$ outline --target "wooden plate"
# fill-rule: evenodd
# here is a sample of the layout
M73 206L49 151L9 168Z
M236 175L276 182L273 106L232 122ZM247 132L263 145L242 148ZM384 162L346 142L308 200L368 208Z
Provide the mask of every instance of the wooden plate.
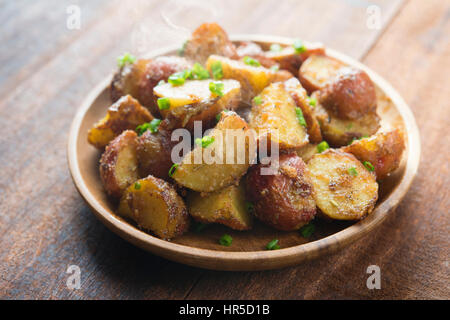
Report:
M358 222L328 222L315 220L316 231L310 240L303 238L299 232L281 232L257 223L253 230L244 232L234 231L219 225L212 225L200 233L190 232L170 242L159 239L138 229L132 223L121 218L114 213L117 205L108 199L103 189L98 172L99 151L87 143L87 133L96 121L105 115L107 107L111 104L108 87L111 77L104 80L90 93L75 116L70 132L68 147L68 158L70 170L77 189L90 206L97 217L110 229L126 240L155 254L174 261L198 267L220 270L257 270L278 268L289 266L333 252L366 235L385 219L405 195L412 182L418 168L420 153L419 133L413 116L409 108L397 92L382 78L364 65L341 53L327 48L327 54L355 67L365 70L376 84L379 102L378 111L381 118L383 127L400 127L406 132L407 146L400 168L380 185L380 197L375 209L367 218ZM232 38L235 41L254 41L266 46L271 43L291 44L293 39L266 36L243 35ZM229 247L220 246L217 241L225 232L233 236L233 244ZM266 243L275 238L279 239L282 249L273 251L265 250ZM174 53L177 48L173 47L152 52L148 57Z

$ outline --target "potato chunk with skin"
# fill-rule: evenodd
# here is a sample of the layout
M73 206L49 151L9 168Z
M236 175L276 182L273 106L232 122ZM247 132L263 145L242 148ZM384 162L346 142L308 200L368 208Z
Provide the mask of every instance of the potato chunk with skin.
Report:
M137 143L137 134L133 131L127 130L111 141L102 155L100 161L100 177L107 194L114 197L120 197L125 189L131 184L138 179L138 166L136 153Z
M254 158L256 154L256 144L253 131L249 129L246 122L234 112L222 112L221 117L219 122L209 135L211 143L204 147L196 144L195 148L184 157L182 161L176 169L172 176L175 181L179 184L190 189L200 192L212 192L237 183L246 172Z
M225 225L235 230L248 230L252 228L252 214L247 209L245 197L245 191L242 185L237 186L233 185L217 191L203 196L199 193L191 192L188 196L187 200L188 210L191 216L196 220L205 223L217 223Z
M106 116L94 125L94 126L88 133L88 142L98 148L103 149L108 143L125 130L129 129L134 130L139 125L153 120L153 116L149 113L147 109L141 106L137 100L128 95L118 100L118 101L109 107Z
M190 40L187 41L184 48L184 55L187 59L204 64L210 55L215 54L231 58L237 58L236 49L234 45L229 39L227 34L217 23L204 23L197 28L193 33Z
M294 153L280 155L279 162L279 167L276 173L271 175L262 174L261 168L269 166L260 164L252 167L249 171L246 182L248 199L253 203L256 217L265 223L279 230L297 230L313 219L316 213L316 205L313 197L314 191L312 183L305 163Z
M308 92L310 94L315 91L321 89L327 82L331 80L337 75L341 68L345 66L343 63L333 58L329 57L325 55L312 55L303 62L298 72L299 78L302 85Z
M119 214L132 219L137 223L140 228L151 231L157 236L163 239L170 239L180 235L189 229L189 216L183 200L169 183L161 179L156 178L151 175L143 179L137 181L128 187L123 195L119 208Z
M207 69L212 73L212 66L217 63L221 63L223 74L223 79L234 79L240 82L241 86L241 99L246 103L250 103L252 98L261 92L268 85L273 82L284 81L294 76L286 71L274 71L261 66L257 67L248 65L241 61L228 59L229 58L213 55L208 58L206 65Z
M280 149L287 149L298 148L308 143L308 136L305 128L300 124L295 110L296 105L292 97L286 90L283 83L273 83L263 90L260 95L261 101L259 105L253 104L249 117L249 126L256 131L259 140L263 139L263 137L267 137L268 142L278 144Z
M364 218L367 214L371 213L378 198L378 185L375 179L375 175L367 170L353 155L332 149L329 149L324 152L313 156L307 164L315 191L314 198L318 207L325 216L332 219L341 220L356 220Z
M385 178L391 173L396 170L399 166L405 146L402 132L397 129L387 132L380 132L368 138L353 141L353 143L341 149L344 151L352 154L362 162L368 161L374 168L378 180L381 180Z

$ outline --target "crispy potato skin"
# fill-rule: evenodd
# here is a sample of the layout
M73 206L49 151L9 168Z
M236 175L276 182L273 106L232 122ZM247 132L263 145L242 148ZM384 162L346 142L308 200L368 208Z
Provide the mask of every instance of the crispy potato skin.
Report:
M353 120L362 118L369 113L373 113L376 111L377 103L375 87L372 81L364 71L351 68L343 68L337 77L333 80L327 83L320 91L318 96L320 102L326 110L330 112L338 118Z
M333 58L320 54L319 55L313 54L308 57L302 64L298 72L299 79L303 87L307 90L308 94L320 89L329 81L333 79L338 73L341 68L345 66L343 63Z
M118 100L118 101L109 107L106 116L94 125L94 126L88 133L88 142L97 148L102 149L113 139L125 130L134 130L139 125L151 121L153 117L146 108L142 107L137 100L128 95Z
M127 187L132 183L138 179L137 160L136 152L137 142L137 136L135 132L130 130L126 130L120 135L111 141L106 148L100 159L100 177L107 194L113 197L119 198Z
M261 167L269 165L260 165L252 166L247 176L247 196L254 205L256 217L265 223L277 229L286 231L293 230L297 230L313 219L316 213L316 205L313 197L314 193L314 189L305 164L295 153L280 154L278 171L273 175L261 175Z
M137 60L133 65L127 65L120 69L114 76L111 85L111 97L112 101L116 101L121 95L130 94L151 111L155 116L159 116L159 110L155 102L153 94L153 88L162 80L166 81L171 74L187 69L191 68L191 63L182 57L172 56L165 56L150 60L143 59Z
M351 145L342 148L343 151L353 154L358 159L362 162L369 161L374 167L377 178L379 180L386 178L391 173L395 171L399 166L405 146L402 132L398 129L387 132L380 132L370 137L359 140L355 140Z
M356 220L364 218L367 214L371 213L374 207L378 197L378 185L375 180L375 175L367 170L353 155L333 149L329 149L321 153L314 155L308 162L308 167L314 188L314 198L318 207L325 216L332 219L343 220ZM356 176L351 174L352 167L357 172Z
M169 183L161 179L150 176L139 180L127 188L121 199L119 207L119 214L132 219L137 223L140 228L151 231L157 236L167 240L183 234L189 227L189 216L183 200Z
M230 41L226 32L216 23L204 23L197 28L193 33L190 40L185 44L184 55L187 59L204 64L210 55L215 54L230 58L237 58L237 53L234 44Z
M204 195L192 191L187 198L188 211L195 220L205 223L217 223L225 225L235 230L251 230L253 222L252 219L252 214L247 211L245 197L245 191L242 183L238 186L232 185L221 190Z

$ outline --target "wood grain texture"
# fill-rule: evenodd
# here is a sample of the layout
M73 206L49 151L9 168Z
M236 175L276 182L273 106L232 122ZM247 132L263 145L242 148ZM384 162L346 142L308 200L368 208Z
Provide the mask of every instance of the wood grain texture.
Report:
M0 214L0 298L86 299L117 298L128 299L243 298L450 298L449 279L448 168L449 152L444 138L449 122L447 69L449 65L449 7L446 1L408 1L395 16L401 1L253 1L227 1L227 8L220 10L216 18L231 33L265 33L317 40L359 59L371 50L363 61L393 84L412 107L421 130L423 154L419 174L408 195L396 212L370 237L356 243L344 251L297 267L269 272L243 273L210 272L173 263L149 254L121 240L96 220L73 186L66 163L67 132L76 109L90 89L114 68L115 57L127 49L137 53L163 44L180 43L186 34L163 23L160 13L169 2L118 2L78 1L82 11L82 28L71 31L65 27L66 7L69 2L38 1L45 7L30 6L28 1L3 2L0 6L0 17L7 17L0 31L0 38L8 49L0 52ZM380 4L385 30L366 29L366 6L372 3ZM366 289L366 267L371 264L380 265L382 273L382 291ZM66 288L66 269L69 264L78 264L82 272L81 289L72 291ZM152 36L147 44L132 40L147 32L151 26ZM184 21L186 27L203 22L202 15L196 15L200 21ZM54 10L55 18L49 20L49 9ZM19 54L17 62L11 52ZM439 108L439 112L431 112L430 108ZM32 42L37 37L43 41Z

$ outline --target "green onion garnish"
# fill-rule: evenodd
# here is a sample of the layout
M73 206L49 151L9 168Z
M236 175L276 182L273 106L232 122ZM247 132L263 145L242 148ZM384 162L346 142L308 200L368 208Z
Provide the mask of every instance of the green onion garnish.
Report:
M186 73L186 69L185 71L177 72L169 76L168 81L168 82L174 86L176 86L184 84L186 79L186 78L190 75Z
M172 177L176 170L179 165L180 164L174 163L169 170L168 174L170 178L171 177Z
M371 162L368 161L364 161L363 164L366 168L368 171L373 172L375 169Z
M266 249L269 250L275 250L280 249L280 246L278 244L278 239L274 239L272 240L267 244Z
M158 98L157 103L158 106L160 110L165 110L170 108L170 99L166 97L162 97L164 98Z
M305 127L307 126L305 119L303 115L303 113L301 109L302 108L296 107L295 110L297 118L300 124Z
M219 80L223 78L223 72L222 65L220 61L216 61L211 64L211 71L214 79L215 79Z
M310 223L302 227L300 230L301 235L305 238L309 238L314 233L315 229L315 227L313 223L311 221Z
M256 105L260 105L262 103L262 99L261 96L257 95L259 96L255 96L253 99L253 103Z
M348 169L349 174L353 176L357 176L358 174L358 173L355 167L352 167Z
M197 63L196 62L193 66L192 71L193 78L198 80L202 80L210 78L210 74L209 73L201 64Z
M129 53L124 53L123 55L118 57L117 60L118 65L120 68L125 66L127 64L132 64L134 63L136 59L135 56L134 56Z
M212 93L221 97L222 95L223 97L224 84L220 81L213 81L209 83L209 88Z
M248 65L255 67L257 67L261 66L260 62L259 61L248 56L246 56L243 58L243 62Z
M203 136L205 137L195 139L195 143L203 148L205 148L212 144L214 142L215 138L211 136Z
M230 246L232 243L232 237L230 235L226 234L224 234L219 240L219 244L220 244L224 246Z
M329 144L325 141L320 142L317 146L317 149L319 153L321 153L326 150L329 149Z
M309 105L314 107L315 106L317 105L317 99L315 97L311 97L307 100L309 101Z
M295 50L296 53L298 54L302 53L306 51L306 48L302 41L297 39L297 40L294 41L293 46Z
M139 190L141 187L141 185L139 181L136 181L134 185L134 189Z

